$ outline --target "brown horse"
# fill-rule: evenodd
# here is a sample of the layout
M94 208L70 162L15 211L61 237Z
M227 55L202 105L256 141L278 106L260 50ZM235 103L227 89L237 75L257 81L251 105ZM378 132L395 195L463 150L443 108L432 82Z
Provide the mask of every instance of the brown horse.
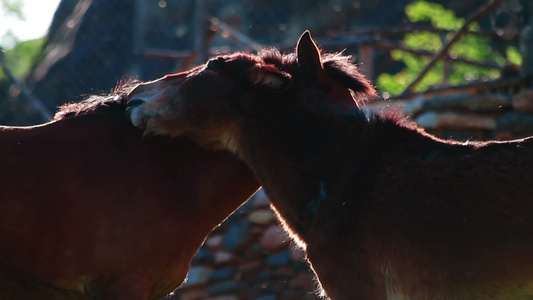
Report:
M250 170L240 161L223 152L215 153L203 150L187 139L174 139L163 137L143 137L143 132L132 125L126 112L125 94L130 90L124 89L115 96L95 97L84 102L63 107L54 121L43 125L30 127L0 127L0 299L109 299L140 300L157 299L169 293L184 280L193 257L209 232L257 190L259 186Z
M333 299L531 299L533 293L533 138L506 142L457 142L440 140L396 117L377 115L359 108L358 100L373 96L375 91L344 55L321 54L307 31L299 40L296 53L283 56L273 49L255 55L239 53L214 58L204 65L189 72L165 77L139 86L130 93L131 117L136 126L163 135L191 137L207 148L231 150L249 165L262 185L286 227L307 250L308 258L326 294Z

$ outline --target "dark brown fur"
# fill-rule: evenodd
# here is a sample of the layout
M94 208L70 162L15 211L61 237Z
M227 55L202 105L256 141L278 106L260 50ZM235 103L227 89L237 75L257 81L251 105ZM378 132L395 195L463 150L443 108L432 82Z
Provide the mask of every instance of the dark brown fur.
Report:
M336 300L422 299L524 299L533 295L533 138L506 142L474 142L462 143L437 139L412 124L403 124L396 118L380 116L359 108L351 93L362 99L375 95L372 87L342 55L320 55L309 34L305 32L298 44L296 54L282 56L272 50L254 55L239 54L215 58L194 71L173 75L138 87L130 93L133 123L151 133L191 136L204 147L231 150L249 165L264 188L281 220L299 243L307 249L308 257L326 294Z
M157 299L172 291L185 279L192 258L209 232L241 204L259 187L248 167L228 154L204 151L187 139L174 139L162 137L143 137L143 133L132 125L125 111L126 105L123 96L129 89L122 89L113 95L101 97L94 96L88 101L63 107L53 122L33 127L0 127L0 300L36 299L43 300L59 299L140 300Z

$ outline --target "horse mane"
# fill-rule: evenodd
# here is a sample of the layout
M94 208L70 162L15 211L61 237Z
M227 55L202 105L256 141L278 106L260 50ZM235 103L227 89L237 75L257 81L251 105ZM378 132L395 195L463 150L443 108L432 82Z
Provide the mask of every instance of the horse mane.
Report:
M353 62L353 57L349 55L344 55L343 52L335 53L325 53L321 50L321 61L325 72L330 76L334 78L337 82L351 90L354 100L358 106L364 104L367 100L372 99L377 96L377 92L371 82L363 75L359 72L357 67ZM237 52L220 56L224 58L234 60L241 60L244 62L254 61L260 63L272 65L281 70L285 70L292 74L301 74L303 72L299 66L296 53L283 54L276 48L272 47L268 47L260 50L257 54L253 54L244 52Z
M136 80L129 80L125 81L120 81L110 93L106 95L92 95L85 99L79 102L68 103L59 107L58 111L52 120L60 120L69 117L74 117L80 114L85 114L98 111L109 110L124 111L127 106L127 94L140 82Z

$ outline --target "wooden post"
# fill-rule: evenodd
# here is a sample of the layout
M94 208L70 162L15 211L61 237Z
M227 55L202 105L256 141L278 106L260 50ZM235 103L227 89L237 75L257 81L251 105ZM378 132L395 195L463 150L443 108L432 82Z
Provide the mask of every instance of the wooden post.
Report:
M143 54L145 46L144 40L144 36L146 31L146 25L148 5L146 0L136 0L133 2L134 8L134 15L132 45L134 58L131 64L128 72L130 76L137 77L142 77L141 63L141 59L140 59Z
M195 52L197 53L196 62L200 64L204 63L208 57L208 52L206 38L207 30L207 18L205 0L196 0L195 10L194 33L195 34L194 43Z
M523 59L521 69L521 75L525 78L527 78L527 83L531 88L533 85L533 2L527 1L523 4L528 6L525 11L527 12L528 16L528 23L521 32L520 47L520 51Z
M362 44L359 48L359 71L369 79L373 79L374 73L374 63L373 65L374 51L373 46L369 44Z

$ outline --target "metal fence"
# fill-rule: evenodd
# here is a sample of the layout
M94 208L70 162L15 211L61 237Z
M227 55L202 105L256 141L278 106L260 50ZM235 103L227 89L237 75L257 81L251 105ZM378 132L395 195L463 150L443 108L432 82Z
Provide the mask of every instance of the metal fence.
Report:
M25 81L29 91L43 102L45 107L52 112L61 104L82 99L87 94L108 92L121 79L131 77L148 80L188 67L214 53L238 50L253 50L255 45L277 46L290 51L299 35L306 29L310 29L321 45L330 51L345 51L363 63L362 70L372 77L384 71L393 72L397 69L390 57L390 47L412 28L405 16L404 7L413 0L378 0L372 1L350 0L241 0L138 0L126 2L119 0L62 0L52 25L49 39L41 61ZM517 35L526 23L524 8L528 0L507 0L480 21L482 31L499 36L503 34ZM43 117L16 87L6 87L4 91L0 91L0 121L4 124L30 124L44 121ZM488 1L485 0L461 1L437 0L464 18ZM516 40L506 40L512 43L517 44ZM369 46L373 50L364 52Z

